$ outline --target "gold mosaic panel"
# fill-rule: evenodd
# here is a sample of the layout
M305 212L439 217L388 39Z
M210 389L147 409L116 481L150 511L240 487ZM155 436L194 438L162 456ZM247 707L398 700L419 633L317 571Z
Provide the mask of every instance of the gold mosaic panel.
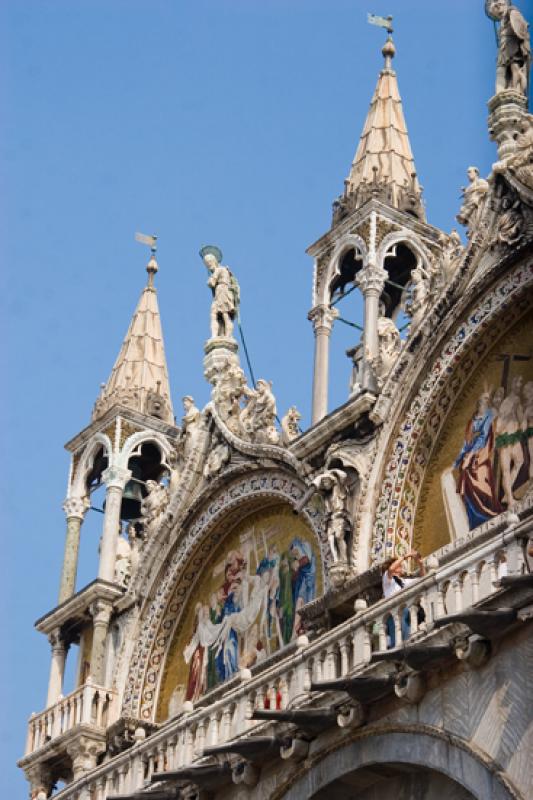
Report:
M314 535L301 520L285 504L250 515L240 522L213 553L196 583L168 652L159 699L157 720L162 721L179 712L185 700L196 701L206 692L232 678L242 668L250 668L295 638L300 631L299 608L322 593L322 569L318 545Z
M509 503L520 499L533 484L533 312L528 312L483 358L457 399L443 426L426 470L414 524L414 546L426 555L461 536L509 507Z

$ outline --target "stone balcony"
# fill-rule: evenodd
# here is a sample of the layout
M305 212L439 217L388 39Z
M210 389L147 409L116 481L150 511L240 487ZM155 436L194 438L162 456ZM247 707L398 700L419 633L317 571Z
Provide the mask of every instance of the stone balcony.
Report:
M205 748L276 732L298 743L298 747L282 746L278 756L288 762L310 744L299 745L298 730L285 722L252 720L255 710L334 709L337 715L333 725L341 730L380 718L382 705L416 703L437 681L445 681L446 670L475 669L492 657L492 641L518 632L532 615L533 591L524 545L531 533L532 521L504 515L472 533L470 538L444 547L429 574L394 596L367 607L363 600L356 601L355 615L311 641L302 636L267 662L242 673L160 727L146 739L141 729L135 743L128 750L108 759L85 775L77 769L72 783L55 795L56 800L104 800L137 792L149 784L153 774L182 770L185 782L193 783L190 768L214 763L204 755ZM362 677L390 680L389 696L359 701L333 685L329 688L324 683ZM54 730L58 714L65 718L65 699L58 703L54 715L51 708L43 715L31 718L29 748L41 747L43 752L63 735L57 727L56 739L42 745L43 730ZM447 617L471 609L488 612L489 621L495 618L494 628L482 637L466 624ZM393 650L387 650L387 618L392 616L399 642L403 609L410 609L411 636ZM242 782L242 762L229 755L234 783ZM426 620L419 625L417 611L420 604L424 607ZM414 667L409 654L423 662ZM503 608L508 612L503 622L498 621ZM107 725L114 719L111 702ZM94 709L94 692L89 704Z
M96 765L96 756L105 751L106 731L117 719L118 711L117 694L113 691L97 685L89 681L38 714L32 714L29 721L25 754L19 764L26 771L52 775L66 781L75 780L86 772L88 767Z

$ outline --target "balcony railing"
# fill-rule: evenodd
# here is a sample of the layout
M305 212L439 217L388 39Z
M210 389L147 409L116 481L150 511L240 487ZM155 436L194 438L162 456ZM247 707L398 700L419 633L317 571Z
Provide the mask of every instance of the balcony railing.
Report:
M406 607L410 609L411 637L422 638L435 619L462 610L499 592L498 581L502 574L519 574L527 569L521 540L525 531L505 527L503 521L445 556L448 561L393 597L357 611L353 617L310 643L302 636L285 658L255 674L244 669L211 704L200 707L171 720L145 740L140 739L133 747L99 766L58 793L55 800L100 800L139 789L156 772L177 769L194 761L208 744L219 744L259 728L261 724L250 719L253 709L305 706L310 700L309 682L341 678L365 668L373 652L387 648L387 618L392 614L398 643L401 636L401 616ZM425 611L425 620L419 627L417 611L421 602ZM39 730L43 727L41 715L30 723Z
M86 683L39 714L35 714L30 717L25 756L28 756L63 735L81 725L87 725L104 730L115 721L118 712L116 692L90 683Z

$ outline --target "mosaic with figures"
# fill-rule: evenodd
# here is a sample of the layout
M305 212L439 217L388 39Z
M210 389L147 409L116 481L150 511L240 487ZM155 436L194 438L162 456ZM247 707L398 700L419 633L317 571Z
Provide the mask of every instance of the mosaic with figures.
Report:
M468 381L445 425L428 467L415 522L415 544L425 552L462 536L497 515L510 508L533 488L533 314L530 313L497 343Z
M178 713L186 700L194 702L206 692L232 678L241 668L250 668L263 661L271 654L297 637L301 628L300 608L322 592L322 568L316 539L303 522L285 506L249 516L238 525L213 555L199 578L181 624L174 637L167 660L160 698L158 719L164 719Z

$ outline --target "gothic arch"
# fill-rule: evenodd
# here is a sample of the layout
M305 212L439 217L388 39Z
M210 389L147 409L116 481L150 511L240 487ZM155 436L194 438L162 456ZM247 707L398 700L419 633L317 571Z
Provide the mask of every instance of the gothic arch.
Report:
M391 427L396 430L390 445L381 462L374 467L381 473L381 490L377 501L372 540L371 560L376 563L394 552L403 552L410 546L417 503L430 452L454 402L481 358L496 342L529 308L531 295L527 293L533 283L533 266L520 266L501 280L480 298L473 309L466 307L455 327L428 361L424 374L408 377L417 388L409 403L383 431L383 436L390 437Z
M160 433L153 431L138 431L129 436L126 440L119 455L118 462L119 466L127 468L129 459L142 444L150 442L156 445L161 452L162 460L168 465L168 459L172 451L172 447L166 438Z
M149 720L155 719L157 701L166 655L180 618L196 582L197 574L209 555L239 521L254 512L282 503L294 508L303 496L306 488L302 480L279 470L264 470L237 477L205 501L196 515L184 531L175 534L175 546L165 562L162 572L153 581L153 589L141 612L138 635L127 678L122 711L124 715ZM326 585L326 566L331 559L324 530L322 512L307 506L300 514L315 537L321 554L323 584Z
M359 251L362 257L362 265L365 266L367 259L367 247L362 237L356 234L347 234L340 239L335 247L328 264L324 278L321 282L320 296L315 298L315 305L329 305L330 299L329 287L334 277L338 274L340 261L349 249L355 249Z
M502 773L501 768L485 754L471 748L462 740L448 733L429 726L417 725L407 727L391 726L384 730L363 730L348 743L307 759L305 768L294 772L289 783L282 786L271 796L271 800L312 800L328 796L335 797L335 781L362 773L366 769L377 771L399 764L402 769L411 767L415 770L428 770L453 782L462 793L461 799L469 796L478 800L525 800L522 796Z
M385 258L390 250L396 245L401 244L405 244L422 263L425 268L428 268L432 258L430 251L423 245L418 237L406 230L394 231L386 235L379 245L376 256L377 264L383 267Z
M105 433L96 432L83 452L75 470L69 492L69 496L82 498L86 496L87 490L85 483L87 478L87 475L92 466L93 461L97 451L103 447L109 463L112 457L113 447L110 438Z

